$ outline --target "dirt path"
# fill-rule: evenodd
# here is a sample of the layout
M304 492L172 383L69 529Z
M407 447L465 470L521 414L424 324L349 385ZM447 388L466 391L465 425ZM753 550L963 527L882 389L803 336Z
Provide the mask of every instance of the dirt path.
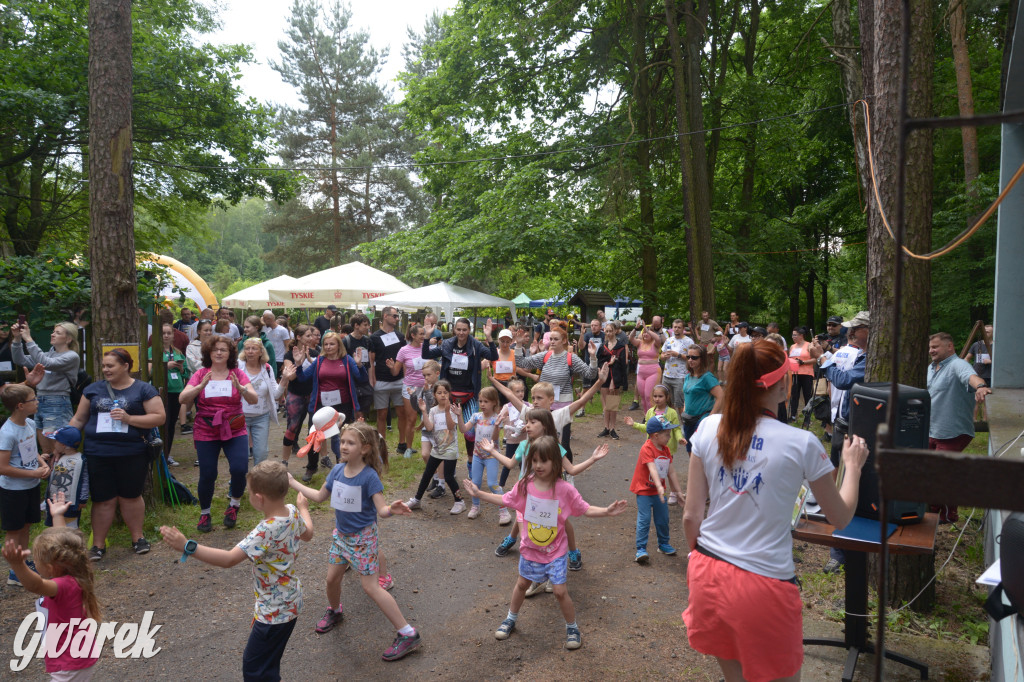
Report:
M540 594L526 601L515 634L505 642L497 642L492 634L505 615L517 572L518 552L499 559L492 552L507 530L497 526L497 508L486 505L480 519L448 515L452 497L424 501L424 510L381 522L381 543L397 585L392 592L407 618L423 633L423 647L399 663L383 663L379 657L395 633L349 572L342 586L345 622L327 635L316 635L312 628L324 609L325 555L334 516L325 510L314 513L316 536L300 555L298 573L304 585L305 605L283 660L284 678L419 679L595 679L606 678L718 680L721 676L715 661L689 649L680 615L686 605L685 552L670 558L653 552L649 567L634 564L635 503L627 488L644 435L623 425L608 457L575 480L580 493L593 504L604 505L622 497L631 508L616 518L574 520L585 568L570 574L568 584L583 635L583 649L573 652L564 650L564 623L552 594ZM112 547L102 564L99 586L107 620L138 621L148 609L162 628L155 638L163 650L151 660L118 660L108 653L93 679L155 678L238 679L253 601L249 568L245 564L230 570L209 567L194 560L179 566L177 554L153 539L153 552L140 558ZM986 675L988 649L955 643L945 644L921 637L896 638L897 645L933 664L932 679L980 679ZM30 597L17 588L4 588L0 602L0 650L10 652L15 630L31 607ZM804 680L838 679L844 655L839 650L810 647L805 656ZM598 442L599 419L592 416L575 422L573 450L585 458ZM841 636L840 627L809 608L805 613L805 632L819 636ZM249 530L216 528L202 542L229 549ZM175 444L182 479L195 489L190 441ZM671 507L671 537L676 548L685 547L680 507ZM808 571L822 564L825 556L808 547L803 556ZM887 680L914 680L907 670L891 663L887 668ZM873 657L863 657L856 679L873 679ZM18 679L45 679L41 662L35 662ZM408 498L409 489L390 493L391 498ZM465 478L465 465L460 463L459 478ZM270 442L281 442L275 429Z

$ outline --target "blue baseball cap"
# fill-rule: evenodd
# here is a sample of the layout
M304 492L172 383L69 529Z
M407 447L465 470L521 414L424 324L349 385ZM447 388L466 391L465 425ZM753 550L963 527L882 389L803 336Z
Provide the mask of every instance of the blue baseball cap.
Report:
M669 423L657 416L653 416L646 422L646 432L650 435L666 430L670 430L678 427L678 425Z
M69 425L62 427L51 433L45 434L47 438L57 441L69 447L77 449L82 440L82 433L78 428Z

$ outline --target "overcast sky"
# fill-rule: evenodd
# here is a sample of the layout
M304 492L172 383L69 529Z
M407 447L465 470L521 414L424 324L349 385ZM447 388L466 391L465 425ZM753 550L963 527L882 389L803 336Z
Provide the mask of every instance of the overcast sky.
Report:
M282 82L277 72L270 68L268 61L281 59L277 43L284 38L292 4L291 0L219 0L224 9L219 13L224 29L208 39L215 43L244 43L252 47L256 63L244 69L240 84L245 94L264 102L298 105L297 91ZM350 25L354 29L365 29L369 34L371 43L376 49L389 48L389 54L383 68L382 78L394 89L398 86L393 81L403 67L402 46L407 37L407 28L411 26L417 31L422 31L426 18L435 10L442 11L456 6L458 0L350 0L353 17ZM323 0L325 5L331 0Z

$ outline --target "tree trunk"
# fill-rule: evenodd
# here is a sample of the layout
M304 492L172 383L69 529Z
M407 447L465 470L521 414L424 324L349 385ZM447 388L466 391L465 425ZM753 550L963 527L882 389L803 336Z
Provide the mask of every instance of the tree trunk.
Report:
M693 175L693 159L689 121L687 114L688 108L686 100L685 77L680 36L678 30L677 11L674 0L664 0L668 35L670 44L673 70L673 89L680 160L682 201L684 209L685 224L684 233L687 255L689 299L689 318L692 323L701 318L701 310L702 293L699 289L701 283L699 278L695 276L698 266L694 227L696 222L694 200Z
M711 215L710 174L707 159L706 134L690 135L693 153L695 222L694 227L694 239L698 269L690 273L690 277L697 277L700 283L699 290L701 297L699 311L707 310L714 317L716 309L711 240ZM691 130L700 131L704 130L701 72L701 56L706 38L704 29L707 23L708 11L708 0L701 0L697 8L692 0L687 0L683 5L685 31L686 79Z
M893 275L896 254L893 241L884 227L873 194L869 192L868 237L868 301L872 322L868 353L867 381L896 381L914 386L924 386L927 363L927 339L930 321L930 268L927 262L905 259L903 300L896 303L893 298ZM873 71L874 91L869 93L872 97L872 132L875 166L882 206L890 221L895 217L896 199L899 87L901 33L899 0L875 0L873 11L873 53L865 55L864 72ZM905 218L905 245L919 254L929 249L931 240L932 172L932 133L922 129L909 136L906 147ZM907 104L909 117L930 116L932 105L933 45L931 0L911 0L911 52ZM889 579L889 605L898 605L914 597L934 573L934 556L908 557L892 556ZM894 376L891 362L894 307L902 304L902 314L899 376ZM933 591L914 602L914 610L929 611L935 601ZM872 3L861 2L861 11Z
M741 215L737 228L738 243L741 250L747 250L750 244L750 239L754 217L754 192L758 126L754 124L746 127L743 145L743 165L741 191L739 207ZM753 121L759 117L754 87L756 83L754 69L761 8L759 0L751 0L748 12L749 22L747 30L741 32L744 46L744 68L747 85L748 106L746 110L746 118ZM749 265L745 257L741 257L736 263L738 286L735 293L736 307L742 316L749 316Z
M641 228L641 281L644 317L649 319L657 302L657 251L654 243L655 231L653 192L650 169L650 143L646 140L650 138L651 98L647 52L646 16L641 7L635 5L633 15L633 67L636 71L634 86L634 96L636 103L637 133L641 141L636 144L637 188L639 195L639 217Z
M337 126L336 103L332 102L331 107L331 127L329 141L331 149L331 187L332 209L332 221L334 240L334 264L337 266L342 264L342 236L340 206L340 186L337 167L337 151L336 147L337 133Z
M90 57L89 62L89 164L90 231L89 242L92 283L91 310L93 330L92 357L99 357L101 341L137 343L139 339L133 213L132 146L132 32L130 0L90 0L88 17Z
M829 48L839 66L844 95L847 102L854 102L862 98L868 90L864 75L866 69L858 60L855 45L855 40L851 24L851 0L832 0L832 15L833 45ZM861 116L862 110L860 104L851 104L848 113L853 139L861 196L865 196L871 190L866 142ZM870 49L871 39L864 36L864 20L871 21L870 6L864 7L868 3L860 2L862 49Z

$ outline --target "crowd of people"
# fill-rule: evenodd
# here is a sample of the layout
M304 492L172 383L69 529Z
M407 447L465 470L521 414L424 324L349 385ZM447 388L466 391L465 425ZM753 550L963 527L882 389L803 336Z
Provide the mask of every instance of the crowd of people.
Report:
M401 659L422 642L388 591L395 585L380 550L376 519L410 513L452 492L451 515L484 516L482 502L498 506L498 526L515 523L494 550L502 558L519 542L519 576L495 638L511 637L526 597L552 591L565 620L565 648L580 648L583 636L566 586L568 572L581 570L584 561L571 516L606 517L625 512L626 500L592 507L575 488L572 479L603 460L610 448L603 443L581 462L572 450L572 423L599 394L603 438L618 439L617 426L633 427L646 434L629 487L637 506L634 561L646 565L652 520L659 554L676 555L669 533L669 505L684 505L690 601L684 616L691 646L718 659L728 680L797 677L802 663L801 609L791 554L790 514L804 480L831 523L842 528L856 510L859 474L868 454L864 439L849 434L850 388L864 381L871 316L830 317L824 334L796 325L787 342L776 324L752 326L733 313L723 327L706 312L695 322L638 319L629 332L601 312L585 326L549 311L542 321L507 321L499 332L489 319L477 339L467 318L454 319L447 339L432 313L400 330L401 313L390 306L379 311L376 330L363 312L347 317L331 306L311 324L293 324L269 311L236 324L229 309L160 317L167 396L134 376L133 356L119 348L101 357L102 379L89 384L72 404L81 361L76 325L55 325L46 352L37 345L26 322L10 327L0 350L29 371L25 382L3 385L0 400L10 415L0 430L0 521L7 536L8 583L62 601L59 614L83 618L97 611L89 564L103 560L117 510L129 530L135 554L145 554L143 485L152 460L151 432L162 425L168 465L174 433L192 436L198 473L198 533L212 531L215 488L223 452L230 478L222 526L234 528L244 495L266 518L231 551L204 547L174 528L161 528L164 541L188 556L222 567L253 561L257 601L242 670L246 679L279 679L279 662L303 602L295 567L296 551L314 535L307 500L329 501L335 513L326 584L328 608L315 630L325 634L342 620L341 581L347 567L355 570L363 588L397 631L382 659ZM973 437L973 406L990 394L991 328L971 350L974 366L956 357L950 334L934 334L929 341L928 387L932 397L930 448L961 451ZM406 501L385 502L381 479L392 455L409 459L419 452L425 464L416 492ZM92 543L69 531L90 502ZM285 421L279 461L270 459L270 425ZM41 521L44 508L48 529L35 541L36 565L27 559L31 526ZM820 419L831 454L812 431L793 425ZM307 459L299 482L288 468L296 455ZM955 506L936 504L942 521L956 521ZM398 446L390 454L385 436L394 418ZM81 661L54 660L48 671L71 670ZM633 386L635 401L620 419L622 396ZM825 571L839 571L845 557L833 551ZM307 486L322 466L328 472L320 489ZM833 477L841 459L847 472L838 488ZM55 544L77 560L53 560ZM674 460L686 453L685 483ZM298 491L296 505L284 503L288 488ZM467 468L461 483L456 464L464 455ZM810 410L820 395L825 414ZM512 469L518 469L516 484L506 485ZM778 618L762 618L767 604ZM40 483L49 480L44 505Z

